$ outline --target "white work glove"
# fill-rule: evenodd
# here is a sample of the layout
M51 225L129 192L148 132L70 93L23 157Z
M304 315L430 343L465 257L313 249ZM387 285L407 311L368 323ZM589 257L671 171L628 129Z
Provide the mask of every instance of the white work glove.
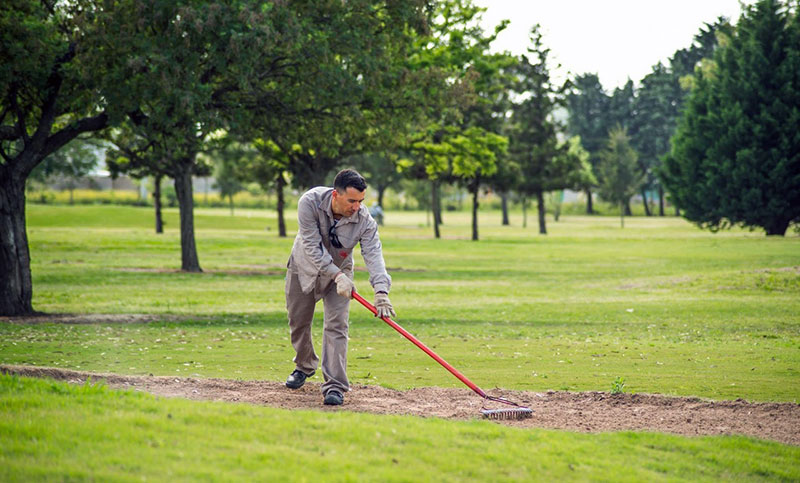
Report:
M375 294L375 301L374 305L377 310L376 316L381 318L386 317L396 317L396 314L390 301L387 294L383 292L379 292Z
M354 282L343 272L339 272L336 276L334 280L336 284L336 291L340 296L350 298L352 292L355 288Z

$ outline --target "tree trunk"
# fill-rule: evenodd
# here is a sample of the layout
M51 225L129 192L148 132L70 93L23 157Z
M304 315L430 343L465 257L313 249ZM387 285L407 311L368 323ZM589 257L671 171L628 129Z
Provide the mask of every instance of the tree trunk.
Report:
M538 211L539 231L540 234L547 234L546 226L545 211L545 205L544 194L542 190L537 190L536 196L537 196Z
M624 228L624 215L625 211L624 207L624 203L621 202L620 205L620 210L621 224L621 228Z
M441 222L441 207L439 197L439 185L438 181L432 181L432 211L433 215L434 235L436 239L441 238L440 233L439 226Z
M591 188L586 188L584 191L586 195L587 199L587 206L586 213L587 215L591 215L595 214L593 207L592 195Z
M626 200L628 201L625 201L623 205L622 205L624 212L626 216L632 216L632 211L630 205L630 200Z
M665 212L664 208L665 208L663 187L659 185L658 191L659 197L659 216L663 217L664 215L665 217Z
M279 231L279 237L283 238L287 237L284 213L285 206L284 187L286 186L286 182L282 172L278 174L276 182L277 204L278 227Z
M522 197L522 204L523 218L523 222L522 226L523 228L527 228L527 199L526 197Z
M646 189L642 186L641 191L642 197L646 216L650 217L652 214L649 207L648 202Z
M561 210L564 198L564 191L560 189L555 196L557 199L554 204L553 211L554 209L554 222L558 222L560 218Z
M161 183L163 176L157 174L154 178L154 192L153 194L154 198L155 220L155 230L156 234L163 234L162 202L161 195Z
M378 205L383 209L384 209L384 195L387 188L386 186L379 186L377 190L378 197L377 198Z
M441 205L440 189L440 185L439 181L434 181L432 188L432 212L434 219L435 224L443 224L442 210Z
M472 216L472 241L478 241L478 211L479 203L478 199L479 189L479 184L476 179L476 185L472 193L473 197Z
M507 192L502 192L501 195L502 217L502 226L506 226L510 225L508 211L508 196Z
M784 236L789 226L790 222L789 220L771 220L771 223L767 224L767 226L764 226L767 236Z
M32 306L32 283L30 267L30 256L26 231L24 178L0 166L0 316L13 316L26 315L34 313Z
M203 272L199 264L195 240L193 214L193 202L192 171L193 159L182 160L175 177L175 189L179 205L180 219L180 223L182 266L182 270L188 272Z
M227 197L229 197L230 215L233 216L234 216L234 204L233 195L231 194Z

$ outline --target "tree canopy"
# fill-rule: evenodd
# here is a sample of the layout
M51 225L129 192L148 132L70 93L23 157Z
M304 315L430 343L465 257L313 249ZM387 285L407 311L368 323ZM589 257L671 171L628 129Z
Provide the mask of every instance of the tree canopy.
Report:
M800 73L800 24L797 11L790 9L786 3L775 0L762 0L746 8L732 35L726 37L710 63L695 71L694 86L663 171L665 184L686 218L702 226L715 230L733 225L761 227L770 235L783 235L791 223L800 219Z

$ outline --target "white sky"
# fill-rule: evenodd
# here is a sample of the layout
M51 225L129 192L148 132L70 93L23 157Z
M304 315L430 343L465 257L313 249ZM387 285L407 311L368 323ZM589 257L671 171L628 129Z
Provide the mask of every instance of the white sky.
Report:
M562 80L569 74L597 73L604 88L608 91L625 84L629 78L637 83L660 61L666 63L675 51L689 46L694 36L706 22L713 23L720 14L736 23L741 13L739 0L533 0L523 1L497 0L475 0L475 5L489 8L483 15L482 25L485 32L491 32L502 19L512 21L491 46L494 51L508 51L517 55L525 53L529 43L530 28L537 23L541 25L544 45L551 49L550 60L551 73L555 79ZM755 0L744 0L745 5L754 4Z

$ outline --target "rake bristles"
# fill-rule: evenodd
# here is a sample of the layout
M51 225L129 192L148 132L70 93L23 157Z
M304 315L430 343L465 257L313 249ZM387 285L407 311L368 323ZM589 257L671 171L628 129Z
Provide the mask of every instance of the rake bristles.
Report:
M533 412L530 408L518 407L520 408L500 409L482 409L481 412L485 418L495 420L521 420L533 417L532 416Z

